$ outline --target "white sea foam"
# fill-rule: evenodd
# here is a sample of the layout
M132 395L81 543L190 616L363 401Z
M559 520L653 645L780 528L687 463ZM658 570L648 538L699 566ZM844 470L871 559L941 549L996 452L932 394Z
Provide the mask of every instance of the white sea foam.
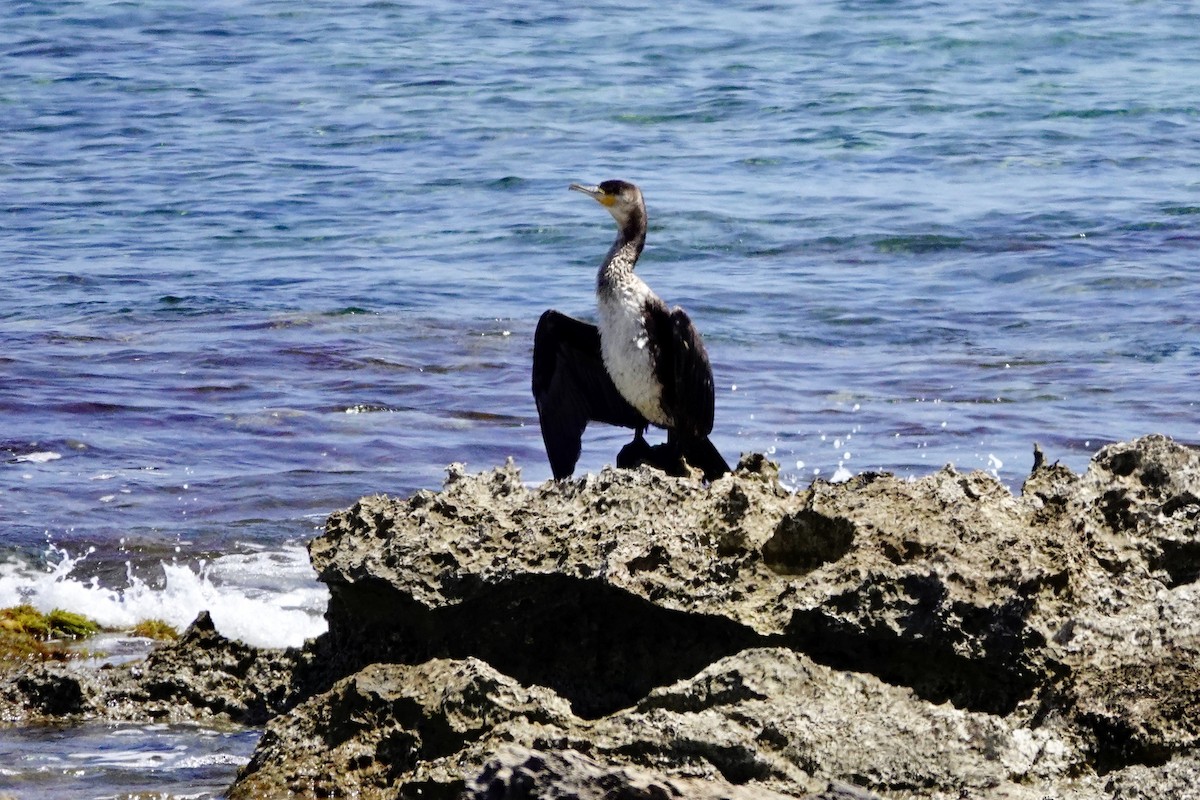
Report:
M999 478L999 471L1003 466L1004 462L995 455L989 452L987 459L988 461L987 465L988 469L995 477Z
M848 481L853 477L853 473L849 470L840 464L829 479L830 483L840 483Z
M14 460L16 462L35 463L39 464L61 459L62 455L56 452L50 451L44 451L42 452L33 452L17 456Z
M182 630L203 610L208 610L219 632L260 647L296 646L326 630L323 614L329 597L325 587L317 583L302 547L290 546L277 551L222 556L194 567L178 562L162 563L162 580L145 581L127 566L128 585L123 588L102 587L96 578L80 579L72 574L91 552L75 556L52 546L48 568L38 569L25 562L11 561L0 564L0 608L25 603L44 611L60 608L85 614L107 628L128 629L146 619L161 619Z

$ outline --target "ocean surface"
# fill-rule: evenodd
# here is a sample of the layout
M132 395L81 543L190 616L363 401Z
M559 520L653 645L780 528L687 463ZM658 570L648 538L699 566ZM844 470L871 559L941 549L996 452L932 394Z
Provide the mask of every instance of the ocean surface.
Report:
M1018 492L1034 446L1079 471L1103 444L1152 432L1200 441L1200 13L1194 5L1136 2L898 2L489 4L374 2L14 0L0 11L0 603L79 609L116 628L153 616L183 626L207 607L221 631L259 645L293 645L322 632L325 598L302 549L330 513L369 493L437 488L450 461L481 471L513 458L531 483L550 477L529 388L532 329L546 307L594 319L594 274L616 231L605 211L566 185L621 177L639 183L647 199L651 232L638 272L670 303L684 306L705 336L717 381L716 444L732 462L743 451L769 452L791 486L878 469L916 478L947 464L989 471ZM0 731L0 792L23 797L214 796L248 755L256 734L191 728L83 726ZM595 425L587 434L578 475L609 463L629 434Z

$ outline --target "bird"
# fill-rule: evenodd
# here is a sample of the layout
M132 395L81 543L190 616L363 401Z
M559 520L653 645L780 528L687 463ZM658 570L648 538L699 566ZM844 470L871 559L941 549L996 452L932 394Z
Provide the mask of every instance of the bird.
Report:
M596 282L598 326L550 309L541 314L534 336L532 384L542 436L555 480L571 477L580 454L582 435L590 420L635 429L634 439L617 454L617 467L633 467L646 462L674 475L687 476L689 466L700 470L709 483L731 470L709 438L714 422L714 381L710 362L700 334L683 308L671 308L633 271L646 242L647 218L643 194L636 185L622 180L607 180L594 186L572 183L568 188L588 195L605 207L616 221L618 233L598 271ZM651 447L643 436L650 424L667 430L667 443Z

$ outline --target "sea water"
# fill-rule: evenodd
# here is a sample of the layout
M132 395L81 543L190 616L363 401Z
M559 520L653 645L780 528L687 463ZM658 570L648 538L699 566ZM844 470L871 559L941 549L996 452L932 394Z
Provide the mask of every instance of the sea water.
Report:
M74 725L50 725L0 730L0 780L8 796L35 798L42 800L74 800L81 797L218 797L231 781L232 772L247 760L259 735L244 729L158 724L111 724L94 722Z
M0 600L83 610L114 628L155 616L181 627L206 607L223 633L266 646L295 645L323 630L324 597L302 549L329 513L368 493L437 488L450 461L485 470L512 456L530 482L550 477L529 389L532 328L546 307L594 320L593 276L615 232L606 212L566 186L618 177L639 182L647 199L651 231L639 273L671 303L683 305L705 336L717 383L715 442L732 462L743 450L769 453L791 486L878 469L914 478L947 464L988 471L1018 492L1035 443L1077 471L1102 444L1151 432L1200 440L1196 391L1200 342L1200 16L1190 4L905 2L488 4L369 2L21 0L0 8ZM126 753L155 753L166 739L193 753L207 731L89 727L4 732L12 763L0 764L0 794L114 797L149 791L204 797L224 781L152 770L143 781L101 753L110 733ZM585 437L580 473L608 464L629 434L593 425ZM249 749L238 737L212 769L231 771Z

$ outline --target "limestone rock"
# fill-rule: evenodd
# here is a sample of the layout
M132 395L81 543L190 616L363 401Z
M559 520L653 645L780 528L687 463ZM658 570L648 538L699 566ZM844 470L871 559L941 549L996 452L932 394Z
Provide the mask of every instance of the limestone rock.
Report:
M744 458L737 471L707 486L647 470L604 472L576 480L527 487L513 465L476 475L452 466L443 490L400 499L371 496L330 517L324 534L309 544L312 562L331 593L327 634L300 651L262 652L222 638L201 617L182 639L138 665L91 674L60 665L30 667L0 681L0 714L9 719L97 716L175 720L210 716L255 724L271 719L257 751L230 796L485 798L691 797L921 800L1138 800L1154 797L1200 798L1200 452L1158 435L1102 449L1082 475L1039 457L1017 497L988 474L946 468L916 481L876 473L788 492L764 457Z
M245 767L231 792L231 799L298 795L302 797L394 797L398 788L409 796L452 797L464 785L464 769L481 765L491 742L513 739L535 740L540 730L558 730L571 716L567 703L539 686L527 688L478 660L454 661L435 659L416 666L376 664L338 682L331 689L270 722L250 764Z
M767 790L733 786L723 781L669 778L636 768L605 766L575 751L540 752L508 744L484 766L483 771L471 781L462 795L462 800L523 800L534 797L550 800L659 800L671 797L690 798L694 800L782 800L787 797ZM874 795L847 787L831 788L828 792L809 796L814 800L873 800Z
M88 671L68 663L30 664L0 681L0 718L12 722L42 721L65 717L168 721L173 722L215 718L245 724L262 724L284 708L301 685L296 679L298 665L305 661L298 651L261 650L222 636L215 629L208 612L202 612L178 640L154 650L144 662Z
M808 718L762 723L765 738L726 751L753 753L743 765L704 766L787 792L816 792L822 780L846 780L875 790L924 796L984 789L1017 798L1030 786L1068 785L1075 794L1102 790L1098 781L1133 767L1160 768L1195 751L1198 722L1196 597L1200 464L1196 451L1157 436L1104 448L1083 476L1041 461L1017 497L984 472L962 474L950 467L913 482L869 473L838 485L820 481L795 495L781 488L770 465L759 459L707 487L648 471L607 471L578 480L527 488L512 465L474 477L454 468L441 493L420 492L405 501L373 496L334 516L309 551L320 576L332 590L329 620L335 674L350 674L373 662L478 658L525 685L550 687L597 736L617 719L644 728L655 697L744 651L804 653L823 669L877 680L869 694L881 699L901 690L914 706L912 728L925 731L923 747L898 734L875 711L851 710L841 724L870 719L856 740L898 748L869 748L874 764L856 763L827 748L806 753L789 735L819 742L820 725ZM986 742L986 748L947 752L943 763L927 743ZM915 761L931 772L907 775L899 767ZM770 754L776 727L787 755ZM733 730L724 718L711 721L715 732ZM601 764L627 764L609 753Z

